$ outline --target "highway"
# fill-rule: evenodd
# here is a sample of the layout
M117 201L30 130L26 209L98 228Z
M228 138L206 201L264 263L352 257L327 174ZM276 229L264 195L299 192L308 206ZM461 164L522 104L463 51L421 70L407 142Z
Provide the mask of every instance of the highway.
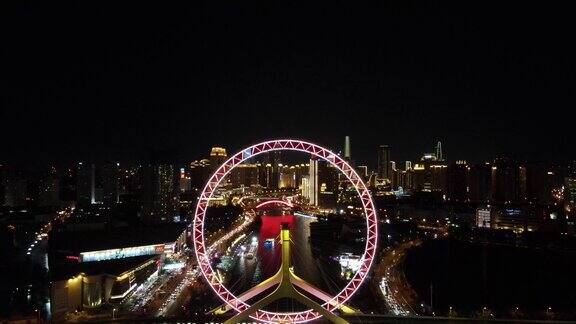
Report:
M387 308L392 315L403 316L417 315L412 306L416 301L416 295L407 282L401 267L401 265L404 260L406 251L412 247L420 245L422 241L418 239L409 241L384 251L384 255L380 261L376 266L374 271L375 277L378 281L379 288Z
M184 312L184 307L191 296L193 291L201 286L199 283L201 274L196 265L195 256L183 254L177 261L184 262L184 268L166 271L154 275L146 282L139 287L129 296L123 301L120 307L121 311L116 317L121 317L122 315L157 316L168 317L181 316ZM244 221L230 231L223 234L212 242L208 248L209 253L213 253L226 247L226 243L232 240L245 231L255 220L255 215L252 213L245 213Z

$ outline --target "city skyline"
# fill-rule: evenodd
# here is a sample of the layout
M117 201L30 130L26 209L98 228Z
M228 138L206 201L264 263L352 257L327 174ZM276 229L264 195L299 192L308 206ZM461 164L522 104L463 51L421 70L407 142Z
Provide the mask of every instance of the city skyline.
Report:
M0 15L0 261L0 322L46 323L190 322L235 324L247 320L270 323L420 323L519 322L575 323L576 317L576 141L573 112L576 103L576 46L572 40L576 23L569 3L430 1L366 2L223 2L202 0L182 3L78 2L1 2Z

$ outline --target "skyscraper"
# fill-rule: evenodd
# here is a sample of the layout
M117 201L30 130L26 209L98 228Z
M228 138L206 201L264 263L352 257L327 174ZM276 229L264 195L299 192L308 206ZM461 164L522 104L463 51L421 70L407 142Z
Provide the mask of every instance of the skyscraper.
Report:
M309 200L309 204L313 206L318 206L318 189L319 191L318 184L318 161L315 157L311 157L309 165L309 182L308 184L309 192L308 196Z
M212 168L212 169L216 169L222 164L226 161L227 157L226 149L221 147L212 147L210 154L210 164Z
M309 179L310 179L309 175L303 175L301 179L301 183L300 187L302 196L304 199L309 199L310 197L310 192Z
M387 145L380 145L378 151L378 178L381 179L390 179L389 169L390 155L390 147Z
M523 201L526 197L526 168L519 163L505 158L500 158L495 160L491 170L492 200L496 202L514 202Z
M471 166L470 175L470 192L469 196L471 201L478 202L489 202L491 197L491 164L487 162L483 163L477 164Z
M453 201L460 202L464 202L470 200L470 168L465 160L460 160L449 166L448 173L448 198Z
M339 173L338 169L331 164L325 160L318 160L317 163L317 188L318 201L317 205L323 208L335 208L339 191Z
M78 206L83 207L87 206L96 202L95 169L94 164L90 164L81 162L78 165L77 173L76 192L77 195L76 202Z
M244 163L239 165L231 171L230 177L230 181L234 188L238 188L242 186L247 187L258 184L258 165L250 163Z
M436 160L439 161L443 161L443 156L441 142L439 141L437 142L436 151Z
M345 136L344 154L344 157L346 161L350 161L351 157L350 136Z
M39 180L38 185L38 206L58 206L60 203L60 183L56 169L57 168L51 167L46 171L42 172L43 173Z
M142 207L142 217L144 221L154 223L168 221L172 220L175 212L175 175L173 165L165 163L157 163L159 164L147 163L143 169L143 184Z
M100 172L102 192L102 203L109 206L115 204L119 202L119 180L120 174L119 167L119 163L108 162L102 165Z
M27 203L28 194L29 190L28 182L25 175L22 170L11 168L4 168L4 177L3 181L4 191L5 196L4 199L4 205L13 207L18 206L25 206Z

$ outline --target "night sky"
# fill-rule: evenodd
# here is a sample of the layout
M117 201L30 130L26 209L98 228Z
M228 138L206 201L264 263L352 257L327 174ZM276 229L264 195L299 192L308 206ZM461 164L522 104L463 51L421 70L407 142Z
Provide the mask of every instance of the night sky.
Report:
M304 2L246 1L190 1L184 6L159 3L83 1L77 2L17 1L0 7L0 161L62 161L92 158L135 158L151 150L171 150L184 160L206 156L211 146L220 145L234 151L254 142L275 137L297 137L339 149L346 135L352 136L352 152L357 161L375 164L377 144L391 144L393 161L414 160L441 140L446 158L479 161L502 155L535 160L566 160L576 158L575 118L569 114L576 106L576 79L573 11L556 3L530 4L526 1L406 1L370 3L355 1Z

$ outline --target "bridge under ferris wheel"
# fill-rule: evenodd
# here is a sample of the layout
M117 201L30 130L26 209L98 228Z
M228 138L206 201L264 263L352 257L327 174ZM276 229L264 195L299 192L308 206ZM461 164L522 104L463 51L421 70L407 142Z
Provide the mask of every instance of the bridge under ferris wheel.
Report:
M266 323L303 323L323 317L334 323L348 323L337 314L357 314L355 310L345 304L359 288L368 274L375 256L377 241L377 218L370 193L356 171L344 160L332 152L315 144L296 140L275 140L256 144L241 151L231 157L218 168L208 181L198 200L193 225L193 236L195 251L199 267L203 275L212 289L224 302L224 306L213 311L219 315L232 310L238 312L224 323L232 323L244 322L249 318ZM297 276L291 268L290 251L291 240L289 227L283 223L280 232L281 256L281 267L274 275L238 296L229 291L215 274L211 267L204 241L204 218L208 204L216 188L235 166L256 155L276 150L284 150L304 152L325 160L341 171L355 188L362 203L367 226L365 251L360 259L358 271L337 295L331 296ZM310 308L304 311L294 312L273 312L263 309L268 305L282 298L292 299ZM280 200L269 200L254 207L259 208L274 205L293 207L291 202ZM256 298L273 288L272 292L258 299ZM311 296L322 302L316 302Z

